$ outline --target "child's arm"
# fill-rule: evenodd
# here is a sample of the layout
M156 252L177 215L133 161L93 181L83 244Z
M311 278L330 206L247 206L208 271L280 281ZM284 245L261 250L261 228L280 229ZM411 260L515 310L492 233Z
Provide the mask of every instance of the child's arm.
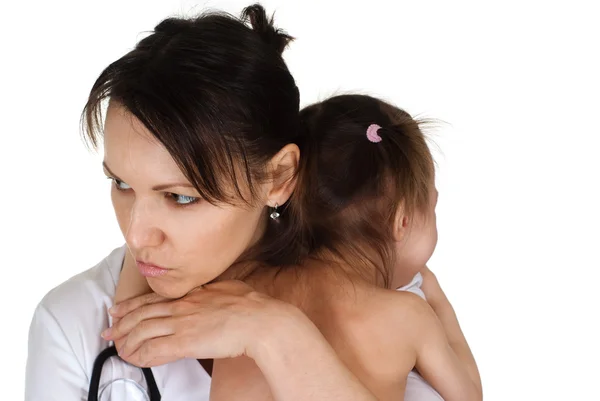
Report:
M381 327L385 327L387 332L398 332L403 339L389 344L390 350L394 348L393 357L398 361L404 360L410 355L408 370L399 371L404 380L411 369L416 368L421 375L439 394L446 401L482 401L481 387L471 378L469 371L450 345L442 324L429 304L419 296L412 293L401 291L386 291L386 297L376 308L382 312L377 315L382 319Z
M450 346L469 374L470 378L474 382L480 393L482 393L482 386L480 376L475 359L471 351L459 324L455 311L441 288L437 279L433 273L426 267L421 273L423 278L422 290L424 291L426 298L442 325Z
M472 381L468 371L449 344L442 324L429 304L419 296L412 293L401 291L386 291L386 295L376 307L381 313L377 314L378 318L382 319L378 326L385 327L387 332L397 332L402 337L402 341L391 342L389 346L394 358L398 361L406 360L409 364L398 371L404 381L411 369L416 368L424 379L434 388L445 401L480 401L482 397L477 385Z
M482 395L479 387L471 378L468 370L452 348L449 343L442 324L431 307L426 302L419 299L413 306L416 314L413 325L415 334L414 341L416 352L416 360L415 367L424 378L435 388L445 401L482 401Z

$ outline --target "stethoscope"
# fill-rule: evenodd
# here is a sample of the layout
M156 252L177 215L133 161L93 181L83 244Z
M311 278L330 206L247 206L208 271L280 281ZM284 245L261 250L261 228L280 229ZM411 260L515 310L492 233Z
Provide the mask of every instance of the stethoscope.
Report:
M119 357L115 346L113 345L102 351L96 358L93 366L88 395L88 401L98 401L99 397L99 388L101 375L103 366L108 359L115 356ZM161 396L159 391L153 374L150 368L141 368L147 384L149 392L149 401L161 401ZM139 386L136 382L135 385ZM139 390L143 391L145 390L141 389Z

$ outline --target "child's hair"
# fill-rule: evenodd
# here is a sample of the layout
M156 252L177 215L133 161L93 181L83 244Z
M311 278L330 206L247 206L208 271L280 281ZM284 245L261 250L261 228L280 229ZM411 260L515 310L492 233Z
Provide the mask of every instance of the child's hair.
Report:
M310 139L302 150L301 166L294 201L295 208L308 224L305 238L309 255L319 257L331 252L345 260L380 286L389 287L393 273L394 255L393 223L399 206L407 217L413 216L415 212L424 211L429 203L430 186L434 177L433 159L420 126L409 114L379 99L362 95L340 95L307 107L299 113L304 132Z
M266 163L286 144L300 142L298 127L299 91L282 57L282 52L292 38L275 27L262 6L256 4L245 8L240 19L221 12L209 12L194 18L168 18L159 23L151 34L138 42L134 49L109 65L98 77L90 92L82 117L86 139L96 147L102 130L102 112L106 100L116 101L136 117L167 150L203 199L211 203L255 204L257 184L267 177ZM255 247L253 258L271 265L294 263L298 258L297 230L303 225L293 220L295 214L283 214L276 225L270 218L263 240ZM251 193L245 197L247 187Z

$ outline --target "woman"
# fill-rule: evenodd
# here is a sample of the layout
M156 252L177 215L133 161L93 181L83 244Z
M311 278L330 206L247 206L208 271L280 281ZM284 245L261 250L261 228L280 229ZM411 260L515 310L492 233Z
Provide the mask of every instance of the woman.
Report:
M205 14L196 19L167 19L157 26L154 33L139 42L135 49L109 66L96 81L85 110L88 139L96 146L104 101L109 101L104 128L104 170L113 183L112 202L132 260L126 261L126 247L116 249L102 262L51 291L38 306L31 325L25 400L78 400L96 396L88 393L96 356L110 344L99 335L110 338L111 316L107 313L122 275L135 265L145 276L155 294L139 297L119 307L134 311L122 320L136 321L147 303L161 303L163 326L160 338L144 341L149 334L141 325L130 332L126 342L145 342L133 353L122 357L139 366L153 366L151 376L112 357L95 371L100 373L97 389L100 399L148 399L146 386L155 382L164 399L191 400L208 399L210 376L197 361L247 355L259 365L276 400L375 400L348 370L310 320L291 305L269 298L234 280L260 265L284 266L296 262L302 251L296 236L302 223L301 212L281 209L293 191L302 138L297 129L299 99L297 87L280 55L291 37L273 28L261 6L246 8L244 15L252 24L252 30L240 21L224 14Z

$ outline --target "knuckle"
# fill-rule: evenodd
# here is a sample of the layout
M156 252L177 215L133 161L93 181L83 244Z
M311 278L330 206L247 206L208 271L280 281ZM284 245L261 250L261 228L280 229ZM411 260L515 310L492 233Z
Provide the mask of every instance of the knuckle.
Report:
M182 300L178 300L180 301L174 301L170 303L169 307L171 314L175 315L179 315L185 313L185 310L186 312L188 306L186 301Z
M138 353L138 358L140 365L140 366L147 367L149 362L150 362L149 355L149 348L146 343L139 348Z
M147 308L143 306L142 306L133 311L132 313L136 321L142 321L146 315Z
M123 339L118 339L114 341L114 344L117 350L119 350L124 346L125 342L125 340Z
M121 346L117 348L117 353L119 357L127 361L128 361L127 357L126 359L128 348L127 342L124 342Z
M140 305L151 303L156 298L156 294L154 293L150 293L140 298Z
M151 325L149 321L145 320L143 320L138 323L135 328L131 331L130 336L134 336L141 332L145 332L145 331L149 330Z
M138 298L127 301L126 302L123 306L123 312L126 314L131 313L131 312L136 310L143 305L142 300Z
M113 338L119 338L122 336L123 328L127 321L121 320L120 321L112 325L111 330L111 334Z

